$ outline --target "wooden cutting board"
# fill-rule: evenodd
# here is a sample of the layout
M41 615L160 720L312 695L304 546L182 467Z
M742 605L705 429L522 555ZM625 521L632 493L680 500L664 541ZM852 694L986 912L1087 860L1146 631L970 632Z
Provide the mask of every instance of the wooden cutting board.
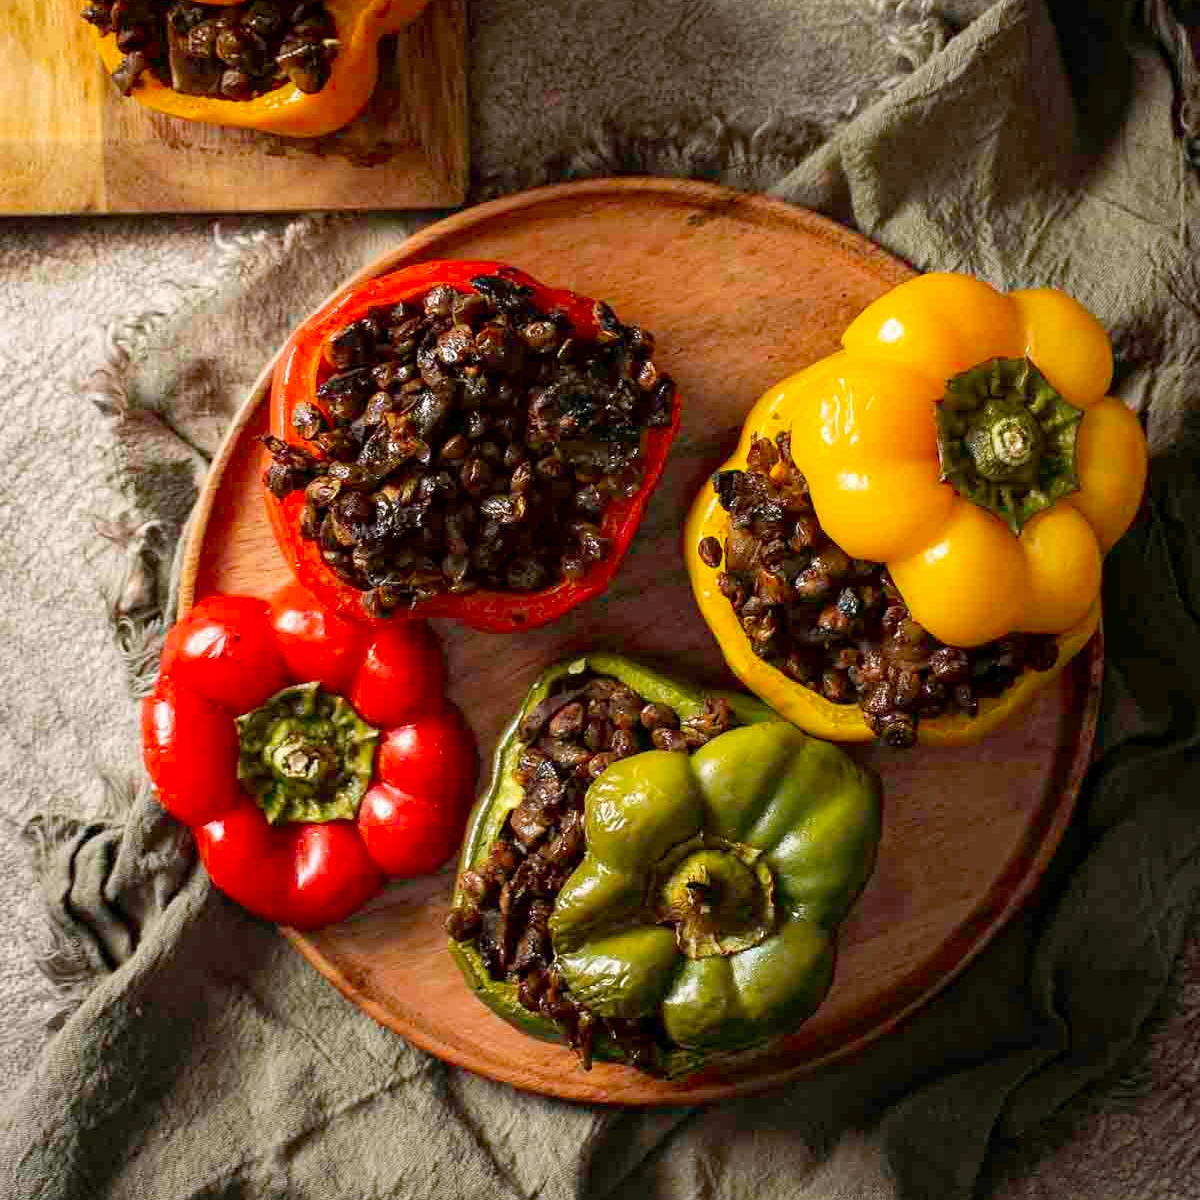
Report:
M885 289L911 276L910 268L844 228L794 206L697 183L637 179L595 181L534 191L471 208L427 228L363 270L358 279L428 259L453 257L508 260L548 284L607 299L621 317L656 333L656 361L678 381L685 405L682 429L634 544L608 592L548 627L512 635L478 633L444 620L434 623L446 647L453 699L464 709L487 764L502 728L544 666L587 648L619 651L703 683L737 687L695 606L680 555L680 530L689 502L732 448L745 413L762 392L790 372L832 351L849 320ZM285 931L297 949L356 1004L419 1046L449 1061L521 1088L578 1101L647 1105L703 1102L773 1087L858 1051L905 1019L961 972L1032 893L1066 826L1092 749L1102 656L1098 637L1029 709L976 746L897 751L858 745L849 752L878 771L884 785L884 830L875 873L840 932L835 982L825 1004L781 1046L749 1065L668 1083L610 1063L583 1072L567 1049L530 1039L504 1024L468 991L447 951L443 929L453 877L448 872L391 886L349 921L308 934ZM214 590L267 595L290 578L267 522L261 485L261 435L267 430L269 363L228 433L193 516L183 562L180 609Z
M380 85L369 109L346 129L322 139L302 140L185 122L148 111L117 93L100 64L90 28L78 17L84 0L18 0L5 4L0 27L0 214L274 211L321 209L395 209L456 207L465 199L468 172L465 67L465 0L433 0L422 16L399 35L383 55Z

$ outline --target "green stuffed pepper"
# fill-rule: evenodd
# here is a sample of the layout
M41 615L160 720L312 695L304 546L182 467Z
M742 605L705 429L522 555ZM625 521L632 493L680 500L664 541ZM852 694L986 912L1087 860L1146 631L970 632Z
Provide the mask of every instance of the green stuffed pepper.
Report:
M792 1030L817 1008L831 984L835 929L870 875L880 833L878 782L836 747L810 738L750 697L696 690L618 656L596 654L557 665L539 679L501 742L491 787L475 808L463 851L450 921L451 951L477 995L506 1019L535 1036L567 1040L588 1064L592 1056L621 1059L650 1072L675 1076L764 1047Z

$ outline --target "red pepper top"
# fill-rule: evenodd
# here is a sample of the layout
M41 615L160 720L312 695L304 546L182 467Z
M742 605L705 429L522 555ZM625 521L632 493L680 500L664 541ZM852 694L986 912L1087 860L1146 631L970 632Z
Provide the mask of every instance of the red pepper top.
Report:
M594 300L566 290L546 287L515 267L485 260L442 260L415 265L352 287L335 297L295 331L283 351L273 377L271 396L271 432L277 437L303 446L292 425L292 414L300 403L317 404L317 389L333 372L323 353L328 336L375 309L418 298L439 284L476 292L471 281L480 276L499 276L531 290L531 302L544 313L563 312L581 338L592 338L598 333ZM479 589L465 594L442 593L394 615L412 617L447 617L488 632L512 632L548 624L607 588L636 532L648 501L663 472L670 447L681 422L681 400L677 389L673 395L670 425L647 429L643 441L641 486L633 496L609 501L599 528L612 547L604 559L590 564L582 578L563 581L541 591L523 592ZM264 488L269 519L279 545L296 578L330 609L353 620L377 620L363 609L361 591L340 579L323 561L318 543L300 536L300 514L305 502L302 490L291 493L281 500ZM271 463L270 454L264 454L264 467Z
M143 759L163 807L193 829L201 858L215 885L259 917L305 930L341 920L379 891L387 877L409 877L434 871L455 851L473 795L477 765L474 738L461 715L444 697L445 669L439 644L427 625L415 621L377 629L352 624L323 609L312 596L293 583L267 602L255 597L215 595L200 601L167 635L155 690L142 706Z

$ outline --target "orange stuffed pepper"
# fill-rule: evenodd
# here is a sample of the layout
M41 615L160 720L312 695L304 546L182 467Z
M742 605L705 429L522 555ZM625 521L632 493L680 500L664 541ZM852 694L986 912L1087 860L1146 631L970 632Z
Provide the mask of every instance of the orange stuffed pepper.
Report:
M291 137L318 137L343 127L366 106L378 78L378 43L417 17L429 0L206 0L205 4L178 0L90 0L82 14L94 29L101 59L119 89L145 107L184 120L259 130Z

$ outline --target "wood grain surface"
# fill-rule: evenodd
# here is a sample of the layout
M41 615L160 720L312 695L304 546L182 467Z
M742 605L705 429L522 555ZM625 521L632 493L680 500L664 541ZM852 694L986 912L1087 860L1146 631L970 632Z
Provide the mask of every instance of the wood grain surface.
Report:
M423 16L385 45L379 86L366 112L343 130L320 139L299 140L178 120L154 113L119 95L101 66L90 29L79 17L84 0L21 0L6 5L0 28L0 158L0 214L58 214L92 212L210 212L455 207L465 198L468 171L465 66L465 0L433 0Z
M684 423L665 477L623 568L607 593L549 628L511 636L480 634L438 621L450 663L453 697L469 716L487 760L499 730L543 666L583 647L616 649L702 681L733 686L707 628L695 610L680 556L679 532L689 501L730 449L751 402L779 378L835 348L841 330L867 302L912 272L874 246L815 215L773 201L694 183L622 179L544 189L469 210L428 228L364 271L360 278L422 259L457 256L510 260L546 282L609 300L621 317L655 331L660 365L678 379L684 399ZM1101 656L1098 638L1026 714L975 747L898 752L869 747L852 752L878 769L884 784L884 831L876 872L841 932L835 982L825 1005L778 1050L734 1073L709 1072L675 1084L653 1080L620 1066L600 1064L584 1073L567 1050L525 1037L505 1025L468 992L446 952L443 930L452 876L448 871L417 883L393 885L353 919L311 935L285 931L298 950L349 997L379 1020L439 1057L521 1088L581 1101L644 1105L700 1102L771 1087L858 1050L905 1018L959 972L1023 902L1034 887L1066 825L1092 744ZM288 577L262 510L258 437L265 429L268 364L224 445L200 502L185 554L181 607L216 589L266 594Z

